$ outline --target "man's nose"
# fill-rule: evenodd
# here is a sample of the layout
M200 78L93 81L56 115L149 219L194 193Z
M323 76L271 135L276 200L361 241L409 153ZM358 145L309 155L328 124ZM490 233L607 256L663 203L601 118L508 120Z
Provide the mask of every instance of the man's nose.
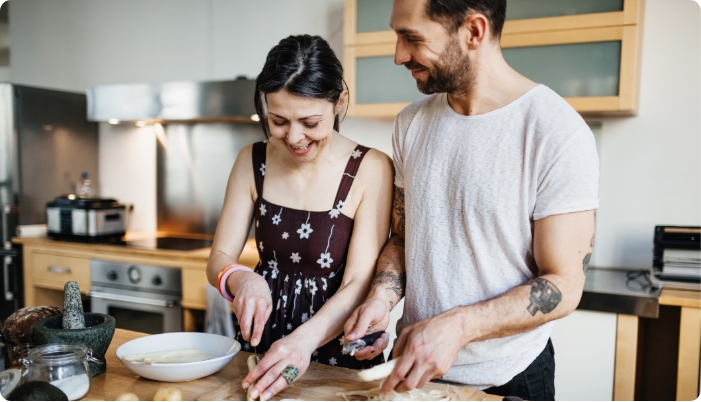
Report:
M397 65L401 65L411 60L411 54L407 51L400 38L398 38L396 43L395 52L394 63Z

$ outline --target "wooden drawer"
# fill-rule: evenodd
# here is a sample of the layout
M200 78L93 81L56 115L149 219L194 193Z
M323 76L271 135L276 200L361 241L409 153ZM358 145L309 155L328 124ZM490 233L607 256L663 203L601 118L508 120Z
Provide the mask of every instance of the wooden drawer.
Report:
M90 291L90 260L86 258L79 258L53 254L39 253L31 253L31 267L32 279L35 286L53 289L63 290L65 283L69 281L74 281L78 283L82 294Z

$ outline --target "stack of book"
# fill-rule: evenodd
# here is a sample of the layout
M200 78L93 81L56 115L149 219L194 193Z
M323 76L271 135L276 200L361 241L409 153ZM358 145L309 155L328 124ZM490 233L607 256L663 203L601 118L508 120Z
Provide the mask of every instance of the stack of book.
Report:
M701 227L657 226L655 232L653 266L653 276L660 281L666 287L687 288L699 288L701 283Z

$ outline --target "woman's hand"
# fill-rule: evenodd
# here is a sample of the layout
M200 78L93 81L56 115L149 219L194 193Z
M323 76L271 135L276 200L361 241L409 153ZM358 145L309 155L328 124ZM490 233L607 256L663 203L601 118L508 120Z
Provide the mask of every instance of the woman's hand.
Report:
M253 346L257 346L260 342L265 325L272 311L272 300L269 287L265 280L258 274L254 272L239 271L231 274L227 280L227 286L234 298L233 307L241 329L242 337Z
M250 394L254 400L260 395L262 395L261 400L269 400L279 392L288 386L286 379L279 374L288 366L295 366L299 371L297 378L300 378L306 371L310 363L311 356L315 349L314 344L302 336L293 333L280 339L273 344L265 355L254 369L244 379L242 385L245 390L252 384L255 384Z

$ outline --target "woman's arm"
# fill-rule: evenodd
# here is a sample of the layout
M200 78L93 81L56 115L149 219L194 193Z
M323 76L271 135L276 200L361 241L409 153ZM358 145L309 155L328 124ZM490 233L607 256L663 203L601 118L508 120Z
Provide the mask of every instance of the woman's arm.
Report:
M249 384L256 384L250 395L256 397L262 393L267 400L286 387L286 381L279 376L282 369L289 365L295 365L299 370L300 376L306 371L312 352L335 338L342 333L344 324L354 309L364 300L374 275L375 266L380 250L388 238L393 187L393 168L389 157L378 151L371 151L366 156L358 172L354 186L359 184L363 187L362 196L354 217L354 226L347 257L345 272L339 289L312 318L299 327L289 335L273 344L265 357L243 381L244 387Z
M253 214L255 194L255 185L251 158L252 146L250 145L245 147L239 152L229 177L223 205L214 238L206 270L209 283L216 287L217 278L221 270L226 266L237 263L247 239Z
M252 145L242 149L236 160L229 179L221 215L219 220L207 266L207 276L210 283L215 286L220 271L229 265L237 263L247 238L253 215L254 201L257 197L252 165ZM256 347L260 341L265 324L272 310L272 301L267 283L261 276L252 271L236 271L227 278L226 287L231 295L235 296L233 307L241 329L242 337Z

